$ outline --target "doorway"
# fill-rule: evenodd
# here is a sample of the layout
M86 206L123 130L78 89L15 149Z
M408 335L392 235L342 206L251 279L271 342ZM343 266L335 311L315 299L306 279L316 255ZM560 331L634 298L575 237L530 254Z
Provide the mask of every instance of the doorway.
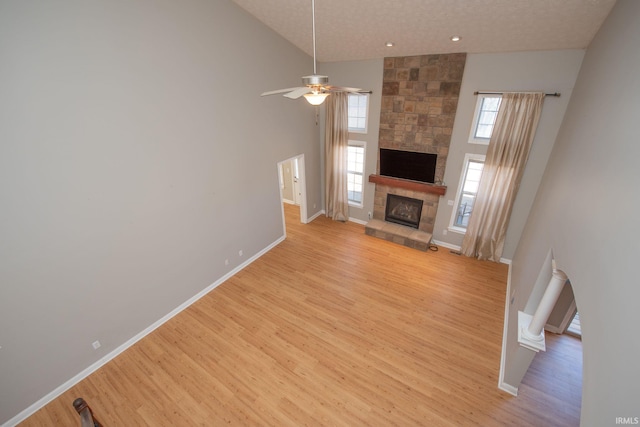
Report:
M581 339L581 330L579 316L571 282L568 280L565 284L547 321L544 330L557 334L569 334Z
M283 225L286 233L286 221L284 204L296 206L299 211L300 222L304 224L308 223L306 200L306 184L304 155L302 154L282 161L278 163L278 171L280 192L280 196L282 208Z
M565 333L568 334L581 338L582 336L580 320L579 314L576 309L575 314L572 319L571 321L566 329Z
M563 402L563 414L575 420L579 420L581 408L583 355L581 335L575 334L570 330L571 325L578 315L578 311L570 277L564 284L550 313L543 331L546 347L544 351L536 353L519 387L518 395L552 395L559 401ZM550 263L555 269L555 259Z

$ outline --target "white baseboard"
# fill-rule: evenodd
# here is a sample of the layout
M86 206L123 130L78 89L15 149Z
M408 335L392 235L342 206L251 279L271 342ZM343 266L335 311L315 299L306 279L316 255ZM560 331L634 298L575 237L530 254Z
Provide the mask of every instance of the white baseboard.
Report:
M560 328L558 326L547 324L545 324L544 329L546 331L554 334L558 334L559 335L564 333L564 331Z
M512 395L517 397L518 393L518 388L503 382L499 383L498 388Z
M366 225L367 223L367 221L364 221L357 218L349 217L348 221L353 222L362 225Z
M235 268L195 295L158 320L112 351L73 377L68 380L3 424L2 427L13 427L20 423L37 411L75 385L139 341L162 325L197 301L208 293L262 256L283 241L286 237L282 236L264 249Z
M456 245L445 242L440 241L436 240L432 240L432 243L436 244L437 246L441 246L452 250L459 251L461 250L461 247Z
M363 221L359 219L351 217L350 218L349 216L348 221L356 223L363 225L366 225L367 221ZM308 222L310 222L317 218L318 217L325 214L327 212L324 210L322 210L320 211L310 218L309 218Z
M460 252L461 248L460 246L436 240L432 240L433 243L439 246L440 246L453 250ZM500 258L500 262L504 264L511 265L512 261L511 259L504 258Z
M320 216L325 214L325 210L321 210L308 219L307 223L311 222Z

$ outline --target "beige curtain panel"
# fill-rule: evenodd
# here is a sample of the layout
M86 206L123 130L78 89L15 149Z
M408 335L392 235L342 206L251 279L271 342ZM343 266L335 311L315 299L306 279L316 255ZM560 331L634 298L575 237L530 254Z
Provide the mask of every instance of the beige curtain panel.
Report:
M338 221L348 221L347 165L348 135L348 97L346 93L339 92L330 94L327 100L325 134L325 171L326 183L325 188L326 216Z
M545 93L504 93L487 152L483 171L473 209L461 249L464 255L484 260L499 262L504 248L504 241L513 205L528 157L540 116Z

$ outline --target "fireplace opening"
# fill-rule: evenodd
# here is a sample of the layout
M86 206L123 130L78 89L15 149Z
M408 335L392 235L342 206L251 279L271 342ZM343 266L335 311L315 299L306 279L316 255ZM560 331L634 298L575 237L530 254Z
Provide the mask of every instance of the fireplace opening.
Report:
M385 213L385 221L396 223L418 229L420 221L423 204L422 200L391 194L387 194L387 199Z

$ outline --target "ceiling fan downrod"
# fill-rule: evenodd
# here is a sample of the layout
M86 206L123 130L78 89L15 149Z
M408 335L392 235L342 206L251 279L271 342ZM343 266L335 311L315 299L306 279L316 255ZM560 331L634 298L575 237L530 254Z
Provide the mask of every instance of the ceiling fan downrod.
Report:
M313 74L315 75L317 74L316 61L316 42L315 21L315 0L311 0L312 6L312 33L313 55L314 63Z
M302 76L303 87L299 87L263 92L261 96L280 94L291 99L297 99L303 96L311 105L319 105L323 103L327 96L332 92L361 93L363 89L348 87L331 86L327 84L329 80L328 76L317 74L316 42L315 19L315 0L311 0L312 14L312 31L313 53L313 75Z
M304 95L306 100L313 105L318 105L324 102L325 99L328 95L328 93L322 93L322 86L328 83L328 76L321 76L317 74L316 51L315 13L315 0L311 0L312 6L312 33L313 55L313 75L309 76L305 76L302 78L303 84L311 88L312 89L312 93Z
M315 19L315 0L311 0L312 6L312 34L313 56L313 74L309 76L304 76L302 79L304 86L316 86L318 91L322 85L326 85L328 82L328 77L319 75L317 73L316 48L316 42Z

